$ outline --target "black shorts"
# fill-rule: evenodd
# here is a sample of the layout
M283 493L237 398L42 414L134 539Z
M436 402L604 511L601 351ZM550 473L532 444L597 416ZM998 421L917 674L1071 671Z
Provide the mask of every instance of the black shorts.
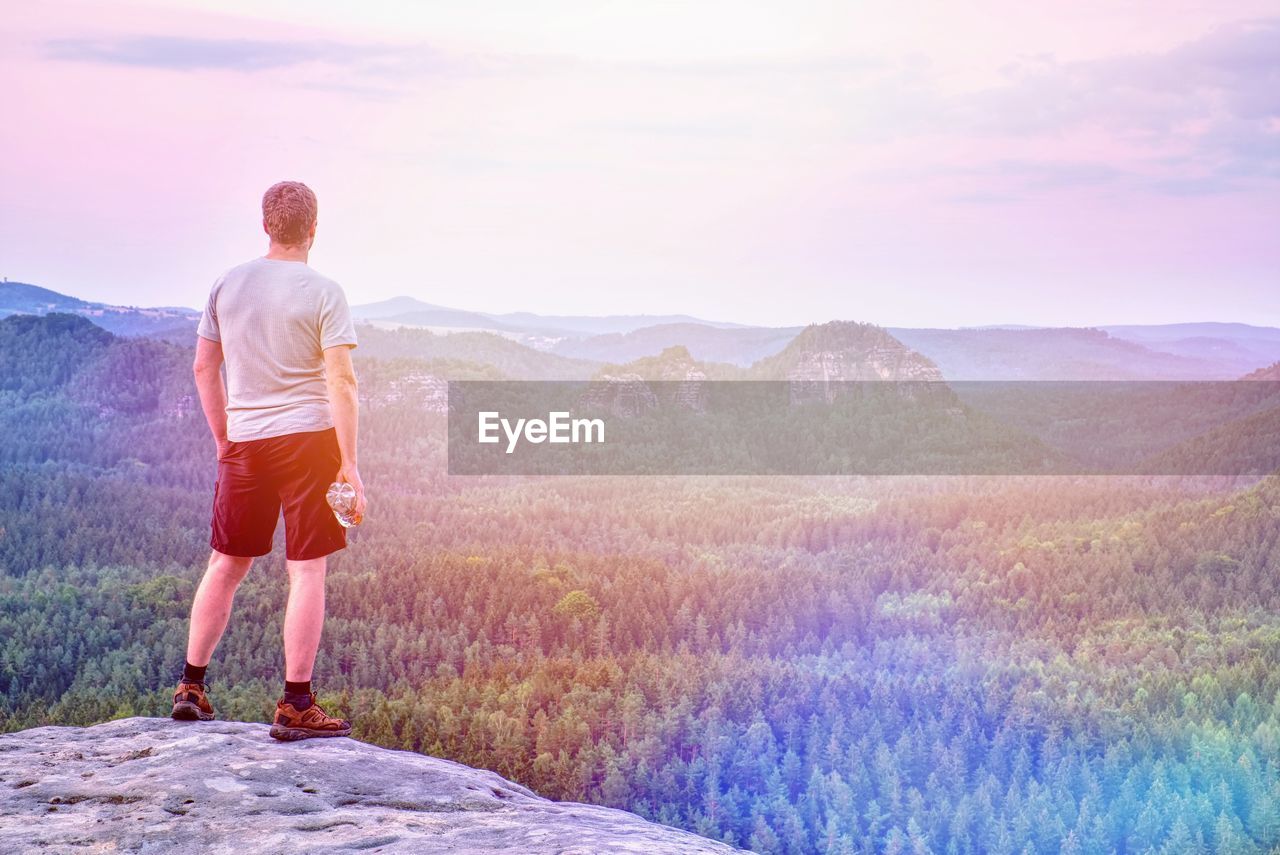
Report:
M262 439L230 443L226 456L219 460L213 505L211 547L222 554L245 557L264 556L271 551L273 536L282 507L285 522L286 556L288 560L307 560L328 555L346 546L346 531L336 519L324 496L340 470L340 454L333 428L321 431L297 433Z

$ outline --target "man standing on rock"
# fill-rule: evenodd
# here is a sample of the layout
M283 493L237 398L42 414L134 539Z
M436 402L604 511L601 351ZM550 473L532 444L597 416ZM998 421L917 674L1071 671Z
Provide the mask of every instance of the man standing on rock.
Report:
M315 701L310 681L324 621L326 556L346 546L346 534L325 501L329 483L342 480L355 487L357 520L364 515L366 497L357 466L358 391L349 351L357 345L354 327L342 288L306 264L316 231L318 205L315 194L301 182L281 182L269 188L263 198L263 226L271 241L266 255L230 269L215 282L199 324L194 373L201 404L217 445L218 471L213 498L211 556L193 602L184 672L174 695L172 718L183 720L213 720L205 679L206 668L227 624L235 591L257 557L270 553L276 524L283 508L289 593L284 619L285 680L283 697L278 701L271 736L284 740L350 735L351 723L327 715ZM219 370L226 364L226 388Z

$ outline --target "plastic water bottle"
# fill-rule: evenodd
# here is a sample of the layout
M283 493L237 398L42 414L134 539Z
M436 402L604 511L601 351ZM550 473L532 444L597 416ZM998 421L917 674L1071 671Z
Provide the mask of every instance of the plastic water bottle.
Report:
M345 482L335 482L330 485L326 494L326 499L336 518L343 527L348 528L360 525L361 519L356 511L356 492L353 486Z

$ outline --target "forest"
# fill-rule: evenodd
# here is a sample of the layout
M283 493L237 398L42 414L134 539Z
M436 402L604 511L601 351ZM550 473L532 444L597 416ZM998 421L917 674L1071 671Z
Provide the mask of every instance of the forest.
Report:
M439 372L466 379L499 379L501 367L397 357L357 360L363 395L361 468L372 499L369 518L330 566L329 616L315 677L323 703L355 720L357 738L492 769L549 797L611 805L762 853L1263 853L1280 844L1280 478L1138 476L716 477L451 477L445 473L445 416L396 384L405 374ZM83 319L53 315L0 319L0 729L90 723L124 715L164 715L182 657L189 599L206 560L215 453L191 388L189 347L108 335ZM212 697L224 717L266 721L282 675L280 623L286 583L280 551L257 563L238 594L231 625L210 669Z

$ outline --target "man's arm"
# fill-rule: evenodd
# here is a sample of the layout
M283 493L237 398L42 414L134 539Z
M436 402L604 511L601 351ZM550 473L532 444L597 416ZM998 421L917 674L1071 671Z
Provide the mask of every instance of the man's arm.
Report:
M223 352L220 342L197 336L196 355L193 368L196 387L206 419L216 442L218 459L224 458L229 446L227 438L226 393L220 371L223 361Z
M357 382L350 355L351 346L343 344L324 349L325 371L329 403L333 418L341 459L337 480L351 484L356 490L356 509L357 519L364 516L366 505L365 490L358 470L357 455L358 411L358 395Z

